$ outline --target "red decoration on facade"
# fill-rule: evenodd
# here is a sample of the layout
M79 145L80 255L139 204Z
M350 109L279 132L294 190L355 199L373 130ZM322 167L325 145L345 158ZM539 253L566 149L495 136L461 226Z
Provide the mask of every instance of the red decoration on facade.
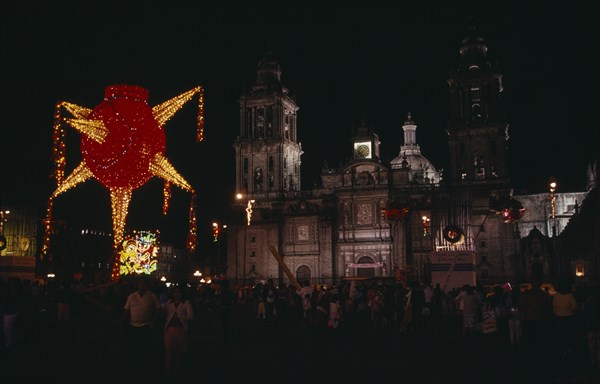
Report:
M398 221L406 217L410 209L406 208L391 208L385 210L385 214L386 218L390 221Z
M525 210L521 203L515 199L511 199L504 207L500 212L502 219L504 223L514 223L518 221L524 216Z

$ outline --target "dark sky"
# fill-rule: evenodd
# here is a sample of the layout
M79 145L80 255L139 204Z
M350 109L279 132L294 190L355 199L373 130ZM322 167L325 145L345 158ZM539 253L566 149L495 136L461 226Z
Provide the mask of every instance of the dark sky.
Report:
M497 63L504 76L504 107L510 127L509 153L515 193L546 193L549 176L556 176L560 191L583 191L587 164L598 157L599 130L597 122L598 62L594 43L599 29L593 0L542 1L318 1L314 2L148 1L7 1L1 3L3 124L0 193L0 205L29 204L43 210L54 185L50 176L53 110L56 101L63 100L91 108L101 103L105 86L121 82L149 88L151 107L201 84L206 90L206 141L195 144L195 98L166 123L167 157L197 191L199 237L210 238L210 222L225 218L234 192L234 151L232 145L239 128L238 98L241 89L254 83L256 65L269 47L280 61L283 81L299 104L299 137L304 150L302 162L303 188L310 188L326 158L332 167L349 155L351 130L363 116L380 136L383 161L394 159L403 143L402 122L410 111L417 123L417 140L424 155L439 169L448 165L445 80L458 63L460 42L466 31L468 17L473 15L488 44L490 60ZM162 183L156 177L134 192L127 226L161 229L163 240L184 246L190 195L174 187L170 215L161 219ZM86 225L111 226L109 191L92 179L56 199L56 215ZM78 134L69 127L67 143L67 173L80 162Z

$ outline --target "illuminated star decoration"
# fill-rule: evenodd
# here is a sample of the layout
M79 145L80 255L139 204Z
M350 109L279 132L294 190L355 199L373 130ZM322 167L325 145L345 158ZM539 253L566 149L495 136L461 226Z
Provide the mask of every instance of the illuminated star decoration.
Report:
M251 225L252 211L252 204L256 201L253 199L248 201L246 210L247 220L247 225L249 226Z
M56 167L54 175L58 187L50 196L45 222L45 236L40 257L43 259L48 253L52 223L52 212L53 200L59 195L93 177L109 190L112 208L114 261L112 272L113 281L119 278L118 258L116 252L123 239L123 233L133 190L145 184L151 177L156 176L164 179L163 206L163 214L167 213L172 184L192 193L192 200L190 207L187 248L193 251L196 245L195 191L170 163L165 156L166 138L163 126L179 109L195 95L199 95L196 141L203 141L204 121L204 110L203 87L197 87L151 108L148 104L148 90L139 86L127 85L114 85L106 87L104 99L94 110L63 101L58 102L55 107L53 141L53 159ZM65 141L66 135L63 121L81 134L81 152L83 160L65 179ZM62 108L70 113L72 118L61 118Z

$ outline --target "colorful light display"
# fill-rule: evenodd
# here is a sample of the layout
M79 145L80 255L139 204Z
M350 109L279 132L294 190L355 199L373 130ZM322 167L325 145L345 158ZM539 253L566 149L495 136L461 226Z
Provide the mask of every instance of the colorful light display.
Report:
M116 255L117 248L122 243L126 220L133 190L143 185L152 177L156 176L164 179L163 204L163 214L167 213L171 191L171 185L175 185L192 194L190 209L187 248L194 251L196 243L195 191L170 163L165 156L166 140L164 125L179 109L195 95L199 94L197 129L196 141L203 141L204 121L204 107L203 88L197 87L163 103L151 108L148 104L149 90L138 86L128 85L114 85L106 87L104 100L95 109L90 109L62 101L57 103L54 116L53 151L53 159L56 167L54 175L58 187L50 197L45 222L45 236L40 257L43 259L48 252L51 232L53 200L59 195L91 178L95 178L110 191L114 235L113 244L115 255L111 277L116 280L120 275L119 259ZM65 150L65 122L81 134L80 148L83 160L68 177L64 178L66 165ZM71 114L73 118L62 118L60 113L63 109Z
M142 274L150 274L156 270L158 265L157 255L159 250L158 233L154 233L149 231L136 231L133 235L125 237L122 242L122 249L119 253L119 275Z

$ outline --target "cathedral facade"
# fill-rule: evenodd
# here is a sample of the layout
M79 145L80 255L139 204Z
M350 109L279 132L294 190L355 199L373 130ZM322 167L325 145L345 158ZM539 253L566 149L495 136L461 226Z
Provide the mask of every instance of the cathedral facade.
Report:
M299 281L309 280L314 283L334 284L347 277L387 276L441 284L447 290L463 284L527 281L529 272L520 256L520 237L518 224L525 208L512 195L507 156L508 124L504 118L502 106L502 75L487 59L487 44L473 27L460 44L460 64L447 80L450 114L447 126L450 168L442 174L422 153L417 141L418 126L409 112L403 125L404 141L396 158L386 164L380 160L379 136L365 124L356 127L351 143L354 157L340 168L322 167L320 183L309 190L301 190L301 159L303 151L298 139L297 113L300 108L281 81L279 62L269 54L258 63L257 80L240 98L240 128L235 143L237 201L233 204L238 223L228 226L226 277L236 282L250 284L269 279L290 284L290 273ZM283 261L283 266L273 254L274 248Z

